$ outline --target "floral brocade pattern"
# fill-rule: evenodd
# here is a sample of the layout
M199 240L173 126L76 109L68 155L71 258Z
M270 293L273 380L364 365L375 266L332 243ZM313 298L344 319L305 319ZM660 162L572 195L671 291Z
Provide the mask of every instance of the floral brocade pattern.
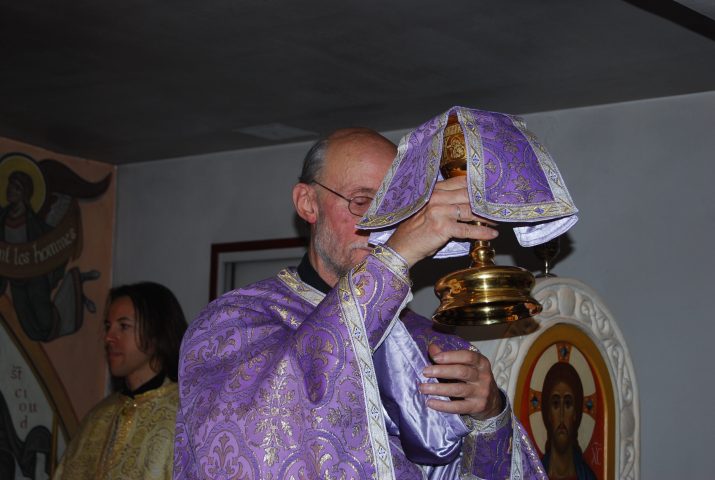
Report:
M545 148L527 128L521 119L510 115L460 107L454 107L446 112L428 121L404 137L399 144L397 156L381 185L370 208L358 225L363 229L378 229L392 226L417 212L427 202L438 179L444 132L450 112L456 113L464 134L467 151L467 172L471 206L475 214L497 221L514 222L540 222L576 214L577 210L554 162Z
M174 433L176 410L178 402L178 388L176 383L167 381L163 386L132 398L116 393L99 403L85 418L76 437L71 442L54 475L54 480L100 479L131 479L164 480L171 479L174 453Z
M213 302L190 327L183 342L180 369L181 402L177 420L175 467L174 478L245 478L249 479L318 478L362 479L367 478L389 478L393 473L392 459L371 360L372 350L395 317L410 287L384 263L371 256L316 306L313 302L320 294L300 282L294 271L284 270L279 276L227 294Z
M425 479L422 467L410 461L401 449L399 436L388 434L372 355L398 321L410 295L406 264L388 248L376 247L366 260L352 269L326 296L301 281L294 269L282 270L278 276L229 293L212 302L190 326L183 340L180 364L180 402L177 416L174 479L404 479ZM421 346L436 340L446 348L465 348L465 341L431 331L429 320L407 312L405 324Z

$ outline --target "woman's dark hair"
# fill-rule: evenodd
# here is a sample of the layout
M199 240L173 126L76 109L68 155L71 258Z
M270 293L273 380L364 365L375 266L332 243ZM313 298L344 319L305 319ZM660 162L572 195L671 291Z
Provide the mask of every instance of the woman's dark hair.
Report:
M107 305L122 297L128 297L134 306L137 324L138 344L141 351L147 352L153 348L154 352L151 360L152 366L157 368L173 381L177 381L180 343L187 326L184 314L178 301L172 292L164 286L153 282L141 282L117 287L111 289L108 296Z

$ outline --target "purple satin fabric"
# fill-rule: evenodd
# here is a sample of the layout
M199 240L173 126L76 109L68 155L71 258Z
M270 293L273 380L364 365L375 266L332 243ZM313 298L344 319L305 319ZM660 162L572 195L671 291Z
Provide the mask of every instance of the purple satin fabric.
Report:
M450 462L457 458L461 450L461 439L470 432L458 415L441 413L426 406L427 397L418 391L418 382L437 382L423 376L422 371L429 363L424 352L420 350L402 322L398 322L378 349L374 352L373 357L382 401L391 421L387 428L390 434L399 436L403 450L408 459L418 464L442 465Z

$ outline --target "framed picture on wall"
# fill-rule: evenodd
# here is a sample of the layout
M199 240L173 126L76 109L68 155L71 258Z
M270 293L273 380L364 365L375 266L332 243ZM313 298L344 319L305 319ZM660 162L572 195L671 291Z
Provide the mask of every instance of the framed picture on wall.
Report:
M640 446L638 389L628 348L618 325L605 304L591 288L578 280L559 277L539 278L531 294L544 306L542 312L535 317L539 328L531 333L499 340L492 362L495 379L511 398L514 411L527 432L548 472L581 480L639 480Z
M528 351L518 377L514 402L515 411L529 434L547 470L575 472L577 479L614 479L614 399L611 379L606 364L594 343L579 327L561 322L553 326L538 336Z
M308 239L299 237L259 240L240 242L219 243L211 245L210 288L210 301L226 292L272 276L286 266L297 266L307 249Z

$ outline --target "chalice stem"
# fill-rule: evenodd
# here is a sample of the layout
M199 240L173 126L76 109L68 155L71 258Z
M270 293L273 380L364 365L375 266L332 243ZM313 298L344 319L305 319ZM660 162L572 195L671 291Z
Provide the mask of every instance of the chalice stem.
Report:
M471 245L470 256L472 260L471 267L481 268L482 267L495 265L494 259L495 251L491 246L489 241L485 240L474 240ZM482 222L477 221L473 223L478 226L486 226L486 224Z

